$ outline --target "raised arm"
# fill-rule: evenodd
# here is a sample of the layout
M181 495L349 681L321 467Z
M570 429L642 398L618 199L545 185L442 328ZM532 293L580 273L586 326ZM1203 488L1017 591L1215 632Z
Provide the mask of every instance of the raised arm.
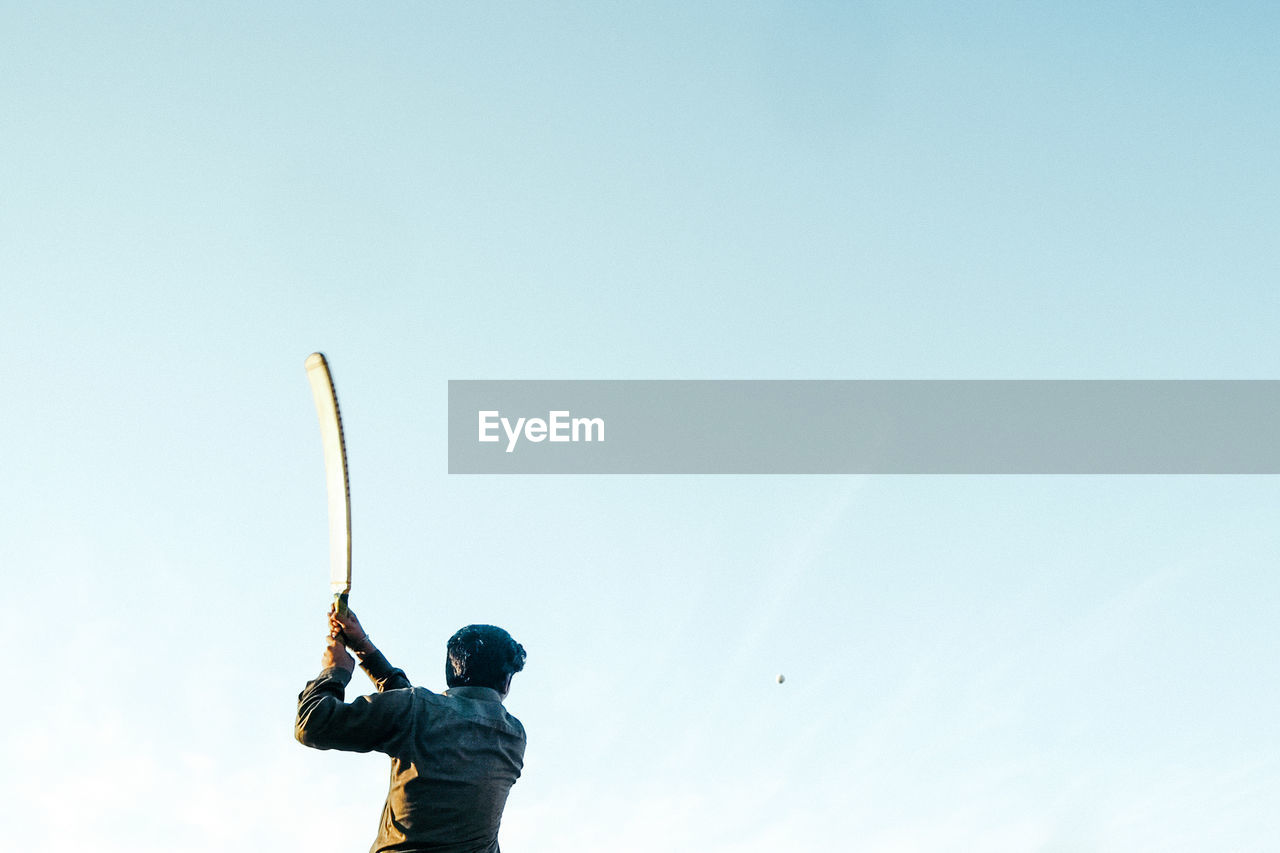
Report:
M372 642L353 611L339 615L331 608L329 614L330 633L343 641L347 648L356 654L362 667L379 692L412 687L404 672L393 666Z
M306 685L299 698L295 727L295 738L305 745L313 748L365 752L374 750L389 752L395 740L406 732L406 720L411 717L412 691L391 692L359 697L351 703L344 703L344 692L354 670L354 661L337 638L332 636L327 639L320 675Z

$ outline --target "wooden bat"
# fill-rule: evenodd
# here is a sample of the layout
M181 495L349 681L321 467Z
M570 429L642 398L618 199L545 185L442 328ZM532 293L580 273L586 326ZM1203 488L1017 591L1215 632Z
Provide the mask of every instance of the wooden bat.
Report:
M316 352L307 357L305 365L319 420L324 454L328 501L330 556L330 588L335 597L334 608L340 614L345 614L351 585L351 525L349 480L343 428L332 377L326 358L322 353Z

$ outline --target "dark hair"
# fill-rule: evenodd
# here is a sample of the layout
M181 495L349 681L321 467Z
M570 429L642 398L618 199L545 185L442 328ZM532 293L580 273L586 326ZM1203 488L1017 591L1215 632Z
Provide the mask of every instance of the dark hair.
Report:
M458 630L447 642L446 682L449 687L482 686L502 691L509 675L519 672L524 668L526 653L523 647L513 639L507 631L492 625L469 625Z

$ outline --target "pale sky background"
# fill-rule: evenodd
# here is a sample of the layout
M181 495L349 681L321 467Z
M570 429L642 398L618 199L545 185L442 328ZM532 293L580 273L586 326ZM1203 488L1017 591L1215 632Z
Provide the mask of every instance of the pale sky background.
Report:
M531 654L507 704L531 734L524 777L512 791L501 838L510 853L864 851L1268 851L1280 835L1277 477L451 477L445 472L447 379L1280 378L1280 13L1269 3L819 3L0 4L0 546L9 686L0 707L0 847L28 851L366 850L375 833L387 773L385 757L307 751L291 737L296 693L318 671L328 594L324 473L303 358L317 348L329 353L345 413L352 472L356 607L377 643L421 685L441 689L444 639L471 620L507 626Z

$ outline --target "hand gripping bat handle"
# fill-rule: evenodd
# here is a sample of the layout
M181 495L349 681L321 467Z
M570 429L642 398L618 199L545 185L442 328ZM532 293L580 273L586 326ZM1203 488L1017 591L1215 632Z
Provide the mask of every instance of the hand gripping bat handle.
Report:
M340 617L346 616L349 611L348 604L349 593L339 593L334 596L333 608L336 615ZM337 637L344 645L348 645L348 640L344 632L340 632Z

